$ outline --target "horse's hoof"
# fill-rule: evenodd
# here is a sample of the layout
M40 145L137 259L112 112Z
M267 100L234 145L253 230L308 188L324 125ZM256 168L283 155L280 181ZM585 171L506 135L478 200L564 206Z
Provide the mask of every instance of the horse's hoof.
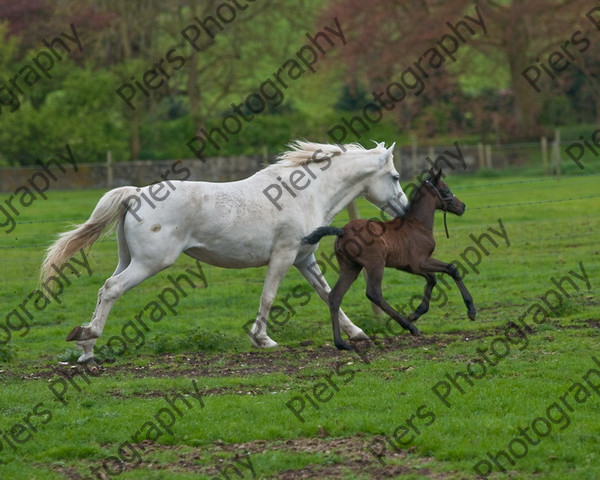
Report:
M90 329L87 327L76 326L78 327L73 328L66 338L66 341L79 341L92 340L98 338L98 336L92 334Z
M410 331L411 335L416 336L420 336L422 335L420 331L416 328L411 328Z
M350 345L345 342L343 342L337 343L336 341L335 345L338 350L344 350L351 351L355 349Z
M267 337L266 339L261 338L261 339L254 337L250 334L251 342L254 347L263 349L264 348L273 348L278 346L277 342L276 342L271 339Z
M67 336L65 341L69 341L82 340L81 336L82 338L83 327L79 326L73 328Z
M475 321L476 317L476 313L474 312L470 312L468 313L468 317L471 321Z
M90 357L85 354L84 354L79 357L78 362L79 365L95 368L93 367L98 367L98 365L94 357Z
M350 336L350 339L353 340L365 340L369 341L370 339L368 335L364 333L365 332L361 330L361 331L355 334Z

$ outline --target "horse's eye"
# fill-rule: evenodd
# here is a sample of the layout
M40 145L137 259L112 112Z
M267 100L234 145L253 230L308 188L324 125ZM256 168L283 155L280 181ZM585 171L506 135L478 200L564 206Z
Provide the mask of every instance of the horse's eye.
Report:
M399 181L400 177L400 175L398 174L394 174L392 177L394 181Z

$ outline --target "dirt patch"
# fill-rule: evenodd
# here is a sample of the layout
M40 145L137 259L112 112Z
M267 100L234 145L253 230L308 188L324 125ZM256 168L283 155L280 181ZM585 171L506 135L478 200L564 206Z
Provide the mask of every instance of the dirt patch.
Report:
M3 369L3 378L27 380L52 379L59 375L66 378L76 375L87 374L95 377L120 374L138 378L156 377L160 378L183 377L201 378L222 377L245 377L252 375L284 374L299 379L316 378L315 369L329 369L341 363L352 364L359 370L382 355L397 352L399 362L416 351L425 359L435 361L441 358L439 351L454 342L476 342L483 338L507 335L505 326L482 330L462 331L431 335L412 336L407 334L393 337L372 336L372 341L351 341L355 351L338 351L330 344L315 346L310 340L299 346L280 346L274 349L239 352L203 352L138 356L125 363L125 359L101 361L94 365L74 365L63 362L36 366L34 370L25 374L16 370ZM239 385L203 391L204 395L219 394L240 394L257 395L272 391L281 391L281 388L260 387ZM547 321L560 329L600 329L600 319L587 319L574 324L562 325L558 322ZM527 327L526 331L529 335L537 333L535 328ZM143 396L152 396L153 392L146 392Z
M369 363L385 352L404 351L434 345L443 346L456 339L459 334L414 337L406 335L396 338L374 338L374 342L363 341L351 342L356 351L339 351L329 345L318 346L280 347L275 349L240 352L203 352L179 354L167 354L148 356L140 356L135 359L136 364L110 361L100 362L94 365L73 365L66 362L55 363L41 366L35 371L19 377L23 380L52 379L58 374L66 378L82 372L95 376L106 374L126 374L135 377L226 377L281 373L298 377L309 376L303 374L304 370L322 367L329 368L332 364L342 362ZM6 376L12 373L5 371Z
M399 360L409 352L430 347L441 349L451 343L458 341L471 342L490 335L491 331L465 331L433 335L386 337L372 336L372 341L352 341L355 351L339 351L329 344L317 346L279 347L275 349L240 352L202 352L179 354L167 354L135 357L134 363L125 363L121 361L101 361L94 365L74 365L64 362L41 365L33 372L22 374L5 370L3 375L26 380L53 379L58 375L67 378L77 375L86 374L94 377L119 374L140 378L155 377L159 378L182 377L244 377L250 375L261 375L279 373L299 378L314 378L314 369L329 369L334 365L342 362L355 365L360 369L361 364L369 364L382 355L392 352L399 352ZM423 352L424 358L436 361L439 355L433 353ZM264 392L240 389L240 393L249 394L258 394ZM236 393L236 387L232 387L231 393Z
M241 383L234 386L200 389L202 396L223 395L240 395L257 396L277 392L281 392L291 390L290 384L280 385L264 386L250 385ZM180 393L178 390L168 391L170 390L149 390L142 392L134 392L129 396L118 390L108 390L107 393L116 398L158 398L167 395L174 395Z
M124 470L153 470L202 474L217 478L222 478L222 472L230 465L236 465L240 470L241 477L230 467L228 473L235 478L253 478L251 469L239 463L233 463L237 459L255 470L256 478L266 478L282 480L321 479L334 480L345 479L351 476L361 476L365 478L392 478L403 475L418 475L432 479L445 480L465 478L458 472L440 472L432 469L436 462L433 458L422 457L415 453L416 448L388 452L382 462L370 453L368 448L376 437L361 435L349 438L332 438L323 429L318 438L299 438L285 441L273 442L258 440L244 443L228 444L218 440L212 444L199 447L161 445L146 441L139 445L145 460L137 466L123 464ZM322 464L310 463L299 469L289 469L273 474L258 471L255 459L258 455L276 452L284 454L319 454L328 459ZM149 461L150 457L165 451L179 452L178 459L167 466L157 461ZM84 478L75 468L55 465L53 469L70 480L79 480ZM98 463L89 464L98 468Z
M585 321L585 323L586 325L591 328L600 329L600 320L590 319L589 319Z

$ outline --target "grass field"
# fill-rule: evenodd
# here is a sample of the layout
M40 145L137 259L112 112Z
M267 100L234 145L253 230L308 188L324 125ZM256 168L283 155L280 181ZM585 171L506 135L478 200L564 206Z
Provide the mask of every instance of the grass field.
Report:
M114 234L94 245L88 255L91 276L82 267L67 276L70 285L47 305L33 294L45 246L71 223L86 219L103 191L48 192L48 198L21 210L15 230L2 236L2 316L0 320L0 479L102 478L139 479L243 478L318 479L422 478L451 479L495 478L600 479L598 456L600 445L600 270L598 174L560 179L517 176L494 178L452 175L447 182L468 207L464 217L448 216L450 239L444 238L441 214L436 219L437 258L460 263L477 308L477 321L469 322L459 292L450 280L435 292L430 311L417 322L424 336L414 338L370 312L362 275L344 299L344 311L376 341L355 344L361 353L335 351L327 309L296 271L288 272L275 302L283 312L269 334L280 346L267 352L253 349L242 326L256 314L265 269L231 271L200 265L208 288L186 288L177 305L156 321L147 320L148 330L134 329L132 320L160 297L173 278L199 269L193 260L182 255L175 266L143 283L118 301L97 346L110 345L112 352L95 370L73 365L79 351L63 340L72 327L89 322L99 288L117 264ZM399 309L422 294L424 280L389 270L384 280L384 296ZM330 285L336 281L335 269L324 260L332 253L332 238L325 238L318 253ZM38 308L28 318L18 307L29 296ZM361 200L358 206L363 217L375 216L377 210ZM344 211L334 223L342 226L347 220Z

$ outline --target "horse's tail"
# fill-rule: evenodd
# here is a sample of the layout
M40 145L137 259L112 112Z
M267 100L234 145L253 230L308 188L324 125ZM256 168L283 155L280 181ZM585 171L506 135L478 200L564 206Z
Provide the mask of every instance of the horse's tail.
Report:
M324 226L316 229L312 233L305 237L301 239L301 244L309 244L313 245L318 243L322 237L329 235L335 235L339 237L343 236L344 232L343 229L331 226Z
M52 271L52 266L60 266L80 250L93 244L108 226L111 226L104 234L110 233L114 228L118 219L123 218L129 206L128 199L136 193L136 187L119 187L105 193L96 206L88 220L84 223L79 225L73 230L60 234L58 239L48 249L40 270L40 281L42 282L48 278Z

